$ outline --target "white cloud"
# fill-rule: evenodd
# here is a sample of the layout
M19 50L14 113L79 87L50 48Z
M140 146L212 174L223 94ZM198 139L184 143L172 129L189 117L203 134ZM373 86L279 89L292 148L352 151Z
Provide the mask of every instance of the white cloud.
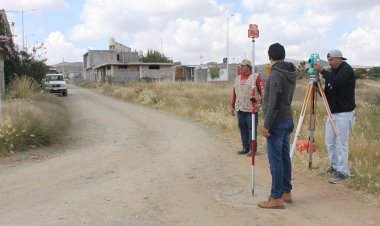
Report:
M125 37L135 33L152 31L156 32L161 31L165 28L168 23L174 21L179 18L193 19L200 20L204 17L217 15L219 11L216 1L210 0L175 1L169 0L156 1L154 0L134 1L114 0L111 5L108 1L87 0L85 4L81 17L83 23L76 26L71 33L71 38L75 40L94 40L106 37L118 35Z
M380 19L380 5L372 9L366 10L362 12L357 15L359 22L358 27L351 32L344 34L341 41L343 54L347 56L351 62L363 62L362 64L373 66L380 65L380 61L378 55L380 51L380 46L379 42L380 38L380 26L377 24Z
M306 1L290 0L285 2L281 0L251 0L231 1L224 3L214 0L164 0L160 1L150 0L129 1L121 0L86 0L83 4L73 0L57 0L53 1L37 0L39 4L45 3L46 8L53 3L63 7L78 7L82 9L80 17L81 21L72 27L72 31L61 31L60 35L66 35L59 40L63 48L71 49L76 57L75 61L81 60L85 50L78 55L76 45L82 44L93 45L95 49L107 49L109 37L115 37L117 41L126 45L137 51L152 49L161 50L175 61L180 61L186 64L196 64L200 62L200 55L203 62L212 61L221 62L227 54L227 15L233 13L229 20L229 52L230 62L236 62L252 56L252 41L246 36L249 23L259 24L260 36L255 43L255 63L259 64L268 62L267 51L268 46L275 42L279 42L285 46L288 58L307 60L311 53L317 52L324 56L331 48L340 48L352 64L380 65L380 60L377 56L379 49L380 28L377 24L380 18L380 13L378 0L333 0ZM100 47L94 45L95 41L99 43L105 43ZM59 55L66 55L63 49ZM72 18L78 15L68 15ZM72 5L65 6L68 2Z
M358 2L353 0L340 0L334 1L322 0L315 2L292 0L287 1L275 0L271 1L259 0L254 1L242 0L240 6L249 12L247 16L233 11L238 5L224 4L220 5L214 0L204 1L200 0L190 1L186 0L178 1L164 0L159 2L151 0L142 0L133 2L115 1L111 4L105 1L98 1L88 0L82 13L83 23L74 28L71 37L80 40L107 39L111 36L137 50L162 49L164 53L175 61L194 64L199 63L201 55L203 62L212 61L221 62L227 54L227 25L227 12L234 13L229 22L229 52L230 62L237 62L245 58L252 58L252 42L247 36L248 23L255 23L259 25L260 36L255 43L255 63L267 63L267 47L274 42L279 42L284 45L287 51L287 57L304 60L308 59L311 53L318 52L323 56L330 48L341 48L353 61L363 64L380 64L376 56L379 46L375 40L379 40L378 34L379 28L377 24L379 12L377 0L366 0ZM361 28L343 31L356 22ZM359 49L364 53L359 55Z
M67 7L68 7L68 5L67 1L63 0L36 0L30 1L26 0L22 1L12 1L10 0L6 1L2 1L0 6L6 10L19 10L17 11L25 10L36 9L36 11L40 11L40 12L48 10L57 9L63 9Z
M64 36L61 32L57 31L58 32L53 32L49 34L47 39L44 42L46 48L47 56L48 61L46 62L50 65L55 64L62 62L63 62L63 58L66 62L71 62L82 61L83 58L83 54L87 51L84 49L79 49L74 46L74 44L66 41Z
M242 0L242 6L250 10L251 17L248 19L259 25L261 36L257 41L257 53L265 53L267 47L270 43L277 42L283 43L287 51L287 57L298 59L308 59L311 53L318 52L323 55L333 48L340 48L346 55L350 56L349 62L356 62L356 64L371 65L380 65L380 60L376 56L379 51L380 45L376 40L379 40L380 27L378 23L380 15L379 8L379 2L374 0L365 0L361 1L347 0L328 1L330 0L310 1L300 2L296 0L284 1L277 0L269 1L260 0L256 1ZM259 60L265 58L258 56ZM259 42L264 44L262 47Z

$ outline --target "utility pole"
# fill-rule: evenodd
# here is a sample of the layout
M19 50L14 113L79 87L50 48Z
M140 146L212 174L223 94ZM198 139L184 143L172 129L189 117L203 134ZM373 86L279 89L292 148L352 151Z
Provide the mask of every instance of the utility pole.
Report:
M8 12L21 13L21 24L22 28L21 26L22 32L22 51L25 51L25 40L24 23L24 13L33 12L31 11L36 11L36 9L31 9L27 10L10 10L5 12ZM13 23L12 28L14 24L15 23Z
M36 9L32 9L28 10L25 10L27 11L21 10L22 18L22 37L23 51L25 51L25 43L24 39L25 41L24 28L24 13L30 12L32 11L36 11Z
M235 15L233 14L231 14L227 16L227 57L226 62L227 66L226 64L227 75L227 79L229 79L229 18Z
M62 71L64 78L66 78L65 73L65 61L63 56L62 70L63 72Z

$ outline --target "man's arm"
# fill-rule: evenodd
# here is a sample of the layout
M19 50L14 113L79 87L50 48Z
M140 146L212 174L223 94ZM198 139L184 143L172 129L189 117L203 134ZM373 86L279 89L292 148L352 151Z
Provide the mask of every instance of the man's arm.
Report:
M262 104L262 100L264 95L265 86L265 82L262 78L261 76L257 76L256 81L256 85L258 92L259 95L254 95L256 96L251 97L251 100L254 104L255 102L255 107L260 108Z
M347 83L349 81L355 76L354 73L353 69L348 65L346 64L336 73L330 72L330 73L325 70L323 70L321 74L326 81L332 85L332 87L340 88L344 87Z
M334 87L339 88L343 87L346 85L347 81L351 80L355 75L353 70L349 65L345 63L342 68L337 72L339 73L330 72L326 70L321 66L317 64L314 65L313 69L322 75L323 78L330 84Z
M259 75L256 80L256 86L261 97L265 96L264 95L265 86L265 82L261 76Z
M271 126L277 114L277 110L275 109L277 104L277 95L279 87L281 86L279 77L278 73L275 72L270 74L271 78L269 79L267 84L266 84L268 92L266 95L270 95L268 97L267 103L268 102L267 106L266 115L264 122L264 128L269 129Z

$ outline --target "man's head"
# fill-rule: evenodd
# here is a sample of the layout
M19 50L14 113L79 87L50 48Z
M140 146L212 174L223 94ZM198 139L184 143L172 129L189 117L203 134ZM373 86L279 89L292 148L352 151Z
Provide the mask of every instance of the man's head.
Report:
M241 71L245 74L246 74L252 69L252 65L251 61L244 59L246 60L243 60L240 64Z
M271 45L270 46L268 50L268 55L270 60L273 61L277 61L284 60L285 58L285 51L284 47L280 44L279 43L275 43Z
M335 69L339 67L343 61L343 60L347 60L346 58L342 57L342 52L339 50L334 49L334 50L329 51L327 55L327 59L332 69Z

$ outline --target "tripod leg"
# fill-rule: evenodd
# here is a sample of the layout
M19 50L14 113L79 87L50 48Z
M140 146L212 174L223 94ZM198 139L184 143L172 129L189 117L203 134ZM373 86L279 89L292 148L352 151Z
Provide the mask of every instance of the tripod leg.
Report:
M310 120L309 129L310 133L309 140L309 169L313 168L312 167L312 154L314 142L315 121L315 117L316 101L317 95L316 97L315 88L314 86L311 98L310 109Z
M304 100L301 110L301 111L297 126L296 131L292 145L292 147L290 152L290 156L291 160L292 158L296 144L298 140L300 131L303 121L307 106L308 106L308 102L309 102L313 87L312 88L312 84L309 83L308 86Z

